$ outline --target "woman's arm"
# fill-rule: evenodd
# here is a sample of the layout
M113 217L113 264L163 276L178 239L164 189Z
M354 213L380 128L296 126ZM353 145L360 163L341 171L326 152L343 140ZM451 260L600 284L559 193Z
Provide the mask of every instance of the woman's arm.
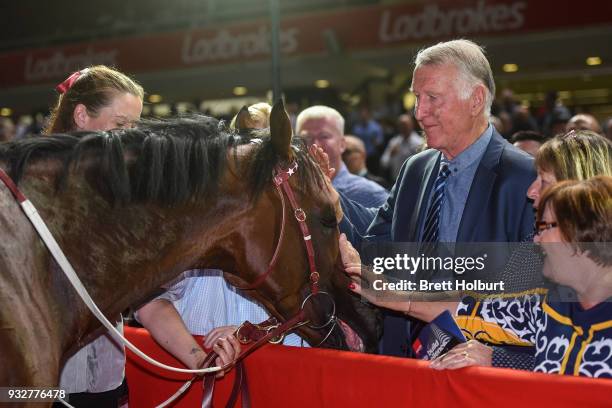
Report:
M349 289L367 299L370 303L393 310L401 312L424 321L429 322L446 310L455 316L461 293L456 291L438 292L415 292L383 290L379 291L370 288L372 283L376 279L383 279L381 275L377 275L362 265L359 254L342 233L340 237L339 245L342 259L346 272L352 280ZM363 283L367 284L364 289Z

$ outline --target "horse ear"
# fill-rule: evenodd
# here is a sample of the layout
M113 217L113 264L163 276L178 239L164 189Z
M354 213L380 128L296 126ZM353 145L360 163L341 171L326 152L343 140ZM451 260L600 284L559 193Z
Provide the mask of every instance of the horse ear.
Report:
M237 131L241 131L247 129L248 125L248 121L250 118L250 116L247 105L243 105L243 106L236 116L235 120L234 127Z
M280 157L289 161L293 159L293 152L291 148L292 129L289 116L285 110L282 100L278 100L272 108L270 116L270 133L273 146L276 152Z

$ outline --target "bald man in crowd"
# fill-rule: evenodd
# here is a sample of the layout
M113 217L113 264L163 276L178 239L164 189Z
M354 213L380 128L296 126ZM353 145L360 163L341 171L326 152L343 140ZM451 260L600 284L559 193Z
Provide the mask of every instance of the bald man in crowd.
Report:
M337 169L332 179L332 184L336 190L343 194L348 198L366 207L380 207L385 203L389 192L376 183L365 178L350 173L342 160L342 155L346 148L346 142L344 136L344 119L340 113L331 107L320 105L316 105L303 110L296 119L296 134L304 138L308 144L317 144L328 154L330 167Z
M607 119L604 126L604 136L608 138L610 140L612 140L612 117L611 117Z
M347 167L350 173L360 176L377 183L386 189L390 188L389 183L383 178L371 173L368 169L366 163L366 152L365 145L362 140L355 136L351 135L344 135L346 147L342 155L342 160Z
M583 113L572 116L566 125L566 131L577 130L589 130L602 135L602 130L600 125L596 118L592 115Z

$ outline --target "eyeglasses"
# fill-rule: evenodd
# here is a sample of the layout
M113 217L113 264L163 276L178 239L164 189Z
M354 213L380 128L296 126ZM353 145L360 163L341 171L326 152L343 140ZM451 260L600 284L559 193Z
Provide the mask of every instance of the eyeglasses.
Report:
M551 222L549 223L545 221L535 222L535 226L534 230L536 235L540 235L543 231L558 227L558 223L556 222Z

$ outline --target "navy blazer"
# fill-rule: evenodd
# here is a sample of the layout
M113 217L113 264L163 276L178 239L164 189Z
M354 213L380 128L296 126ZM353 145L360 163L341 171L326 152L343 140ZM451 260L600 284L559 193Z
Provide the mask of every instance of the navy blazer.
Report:
M530 200L526 197L527 189L536 177L533 158L509 143L493 129L493 135L477 169L469 192L457 235L457 242L522 242L533 232L534 212ZM417 242L426 214L429 196L435 180L442 155L438 150L430 149L411 157L404 163L387 201L378 211L367 231L366 241ZM408 345L405 328L399 327L397 322L406 320L399 317L387 318L381 352L385 354L398 355L406 355ZM343 208L348 218L367 215L367 211L350 202L342 199ZM348 237L358 237L351 242L358 243L360 238L353 230Z
M534 212L530 200L526 197L527 189L536 177L533 158L509 143L494 130L491 140L476 171L467 199L457 235L457 242L521 242L533 232ZM404 163L397 180L385 205L381 207L367 232L367 240L381 240L395 242L417 242L421 225L425 220L429 196L435 180L442 155L438 150L430 149L411 157Z

